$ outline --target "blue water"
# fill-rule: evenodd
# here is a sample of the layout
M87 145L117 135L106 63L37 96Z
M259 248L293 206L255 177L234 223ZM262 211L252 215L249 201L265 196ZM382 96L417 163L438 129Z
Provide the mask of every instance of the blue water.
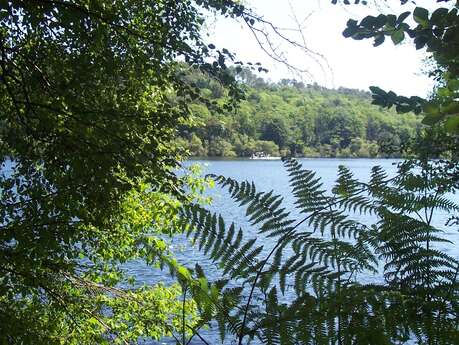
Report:
M292 210L292 219L298 219L298 213L294 211L293 200L288 182L288 176L281 161L235 160L199 160L188 162L188 164L201 164L205 174L210 173L234 178L240 181L244 180L255 181L259 191L273 191L284 197L284 207ZM322 179L324 189L331 190L337 177L337 170L339 165L346 165L360 181L368 181L370 176L371 168L376 165L382 166L389 176L394 175L396 171L396 164L401 160L385 159L301 159L300 161L305 168L315 171ZM249 238L256 237L256 229L250 228L244 215L245 210L238 207L228 196L225 192L217 187L209 192L213 199L212 208L221 213L227 223L233 221L238 225L242 226ZM196 249L191 246L184 238L179 237L171 240L171 247L175 249L178 260L192 268L197 262L202 266L207 275L211 280L220 277L217 267ZM150 284L162 281L169 283L174 280L166 273L153 270L139 262L134 262L128 266L129 273L135 275L140 282ZM217 329L201 332L210 345L220 343ZM448 229L444 235L455 244L459 244L459 234L456 229ZM448 215L443 213L437 213L434 220L434 225L442 227ZM353 217L362 222L370 224L375 222L374 217L354 214ZM446 245L442 249L451 255L458 257L457 245ZM382 276L374 275L361 276L366 281L380 281ZM266 248L273 247L272 241L260 238ZM190 342L190 345L200 345L204 343L197 338ZM174 340L166 339L159 344L174 344ZM230 340L224 344L231 344Z
M234 178L240 181L244 180L255 181L259 191L273 191L284 197L284 207L292 210L292 219L298 219L298 213L294 211L293 200L288 182L288 177L281 161L239 160L198 160L186 162L188 164L200 164L203 168L204 175L210 173ZM345 165L362 181L368 181L372 167L376 165L382 166L389 176L396 173L396 164L401 160L383 159L314 159L299 159L305 168L315 171L322 179L324 189L331 190L337 177L337 170L339 165ZM213 199L212 208L216 211L220 212L228 223L232 221L243 227L248 237L257 237L256 230L249 226L244 215L244 210L238 207L228 196L225 192L218 187L208 192ZM216 266L182 237L178 237L170 239L171 246L180 262L191 267L198 263L202 266L207 275L211 280L219 277L219 272ZM168 284L173 283L174 279L166 273L147 266L139 261L134 261L125 266L129 274L134 275L139 283L149 285L161 282ZM455 257L459 257L459 233L456 228L445 229L445 237L452 241L452 245L445 244L441 249ZM201 332L209 344L216 344L220 343L217 329L211 329ZM435 216L433 225L443 228L444 223L449 215L439 212ZM13 167L11 162L7 160L0 168L0 175L9 176ZM374 217L356 214L352 216L361 222L370 224L375 222ZM361 278L368 281L377 281L382 278L377 275L366 275ZM272 241L259 238L263 245L268 249L274 245ZM165 339L160 342L153 342L153 344L175 344L173 339ZM205 344L197 338L193 338L189 345L200 345ZM459 203L459 195L451 196ZM231 339L224 344L232 344Z

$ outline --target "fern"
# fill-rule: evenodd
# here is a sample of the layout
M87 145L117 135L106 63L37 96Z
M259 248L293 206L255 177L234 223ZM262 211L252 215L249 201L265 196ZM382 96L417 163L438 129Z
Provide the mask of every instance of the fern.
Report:
M236 344L243 345L255 338L265 344L388 344L403 343L414 337L421 344L451 344L459 338L458 319L459 304L458 261L439 249L451 243L443 237L443 230L432 223L436 212L449 212L451 216L445 226L453 226L457 223L459 207L447 194L457 189L455 165L448 162L407 161L400 164L397 175L390 179L379 166L372 169L370 181L366 183L356 180L348 168L340 167L335 187L328 193L314 172L304 169L295 159L284 159L299 219L295 219L283 205L283 198L271 192L258 191L254 183L246 181L241 182L222 176L212 176L218 185L224 189L239 207L244 208L248 222L258 233L253 237L245 237L248 232L232 223L227 225L223 217L197 205L188 206L182 210L182 219L188 235L205 254L219 265L224 279L211 285L219 291L219 298L213 298L212 317L217 321L222 338L234 337ZM366 284L364 277L372 274L379 274L385 279L376 284ZM370 225L355 220L355 214L369 215L374 220ZM204 307L208 304L209 297L196 292L195 297ZM267 237L276 244L267 250L260 243ZM202 321L207 324L211 318L207 315ZM231 282L230 286L221 282Z

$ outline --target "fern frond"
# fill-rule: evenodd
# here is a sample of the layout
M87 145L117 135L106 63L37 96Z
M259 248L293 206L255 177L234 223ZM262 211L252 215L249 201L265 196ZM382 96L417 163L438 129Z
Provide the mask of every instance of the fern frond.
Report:
M215 314L222 336L227 332L236 336L239 342L257 338L266 344L383 344L404 343L415 337L422 343L450 344L459 337L457 322L459 315L459 262L440 248L453 243L444 237L444 231L430 224L435 212L459 213L459 206L448 194L455 186L448 178L451 169L441 170L441 162L425 162L413 161L400 164L397 176L389 178L381 167L373 167L369 183L358 181L349 169L340 166L337 180L331 194L327 194L315 173L305 169L295 159L285 158L284 164L288 172L297 210L302 217L295 221L283 205L284 199L272 192L259 192L251 181L240 182L221 176L212 176L216 181L245 212L249 225L257 230L257 238L247 237L242 229L237 230L233 222L227 227L222 217L198 207L192 207L183 211L188 235L209 258L218 263L221 271L240 289L234 292L227 287L218 288L222 295L211 312ZM381 275L379 283L365 284L358 280L371 274ZM369 224L355 220L355 213L365 215ZM445 226L454 226L458 217L452 214ZM270 241L267 252L258 241ZM435 174L428 170L431 165L435 167Z

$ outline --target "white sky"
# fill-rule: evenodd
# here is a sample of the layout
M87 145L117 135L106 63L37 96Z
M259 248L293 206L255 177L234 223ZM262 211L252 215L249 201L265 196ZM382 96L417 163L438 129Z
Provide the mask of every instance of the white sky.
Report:
M342 32L346 27L348 18L361 19L368 14L376 15L382 11L391 12L387 7L378 9L365 6L348 6L332 5L330 0L249 0L245 1L260 15L280 27L296 27L292 12L300 22L308 16L303 32L308 48L324 56L326 60L319 57L315 59L302 51L284 44L279 48L284 50L289 62L299 68L308 70L313 76L304 75L304 81L310 83L314 82L331 88L340 86L365 90L371 85L376 85L386 90L392 90L402 95L409 96L415 95L426 96L434 84L422 72L424 64L425 52L416 50L410 42L394 46L388 36L384 44L374 48L371 40L356 41L342 36ZM225 47L236 54L241 61L261 62L269 70L269 74L261 74L266 79L276 80L297 77L289 72L286 67L273 61L261 50L252 34L244 24L225 19L219 19L210 25L208 40L221 48ZM400 8L398 0L392 0L394 13L399 13L411 9L408 4ZM290 37L302 40L301 36L293 31L284 31ZM282 44L279 39L276 44Z

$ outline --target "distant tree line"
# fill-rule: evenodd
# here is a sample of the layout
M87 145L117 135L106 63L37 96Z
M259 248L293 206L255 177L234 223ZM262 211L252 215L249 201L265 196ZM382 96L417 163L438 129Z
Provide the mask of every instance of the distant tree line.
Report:
M283 79L276 83L269 82L258 76L246 67L237 76L247 89L246 97L235 110L226 112L215 111L203 104L190 105L194 115L194 125L181 126L179 139L193 156L246 157L260 151L273 155L286 155L320 157L354 157L399 156L403 145L414 137L421 125L419 117L411 113L400 115L393 111L380 108L371 104L371 94L364 91L346 88L328 89L316 84L308 84L290 79ZM226 90L217 82L198 73L190 73L186 78L217 104L223 104L227 96Z

